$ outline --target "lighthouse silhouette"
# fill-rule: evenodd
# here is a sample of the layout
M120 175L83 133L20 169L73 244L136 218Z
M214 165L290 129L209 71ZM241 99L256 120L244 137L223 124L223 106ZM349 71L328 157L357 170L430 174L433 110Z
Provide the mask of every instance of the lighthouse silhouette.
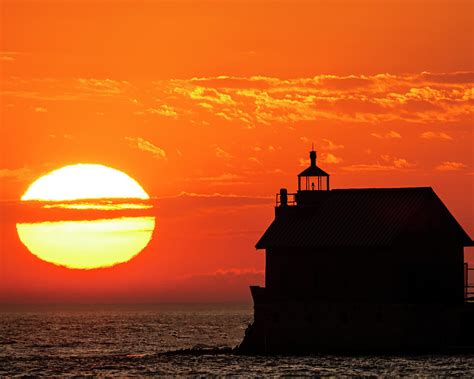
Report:
M317 166L317 153L312 149L309 154L310 166L297 175L297 192L291 193L283 187L276 196L275 218L257 243L256 248L265 251L265 287L250 286L254 304L254 319L237 351L243 353L387 352L412 352L445 351L457 348L474 349L474 297L468 283L468 273L472 271L464 261L464 247L474 244L431 187L346 189L330 189L330 174Z

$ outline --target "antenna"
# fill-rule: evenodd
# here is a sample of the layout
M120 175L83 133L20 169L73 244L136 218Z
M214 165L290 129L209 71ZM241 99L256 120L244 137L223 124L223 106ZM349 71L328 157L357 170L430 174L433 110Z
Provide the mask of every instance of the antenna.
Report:
M312 142L312 151L314 151L314 142Z

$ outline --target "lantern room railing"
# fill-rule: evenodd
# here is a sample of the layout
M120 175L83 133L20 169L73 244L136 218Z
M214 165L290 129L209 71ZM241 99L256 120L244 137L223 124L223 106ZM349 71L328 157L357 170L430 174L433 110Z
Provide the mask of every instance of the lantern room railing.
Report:
M474 302L474 268L469 268L469 267L468 263L464 263L464 294L465 302Z

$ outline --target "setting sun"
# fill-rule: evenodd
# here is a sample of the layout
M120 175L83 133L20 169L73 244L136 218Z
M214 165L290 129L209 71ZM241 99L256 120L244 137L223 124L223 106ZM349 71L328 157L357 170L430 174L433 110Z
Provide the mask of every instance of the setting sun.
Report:
M128 261L145 248L151 239L155 225L155 217L127 217L123 218L95 220L91 221L68 221L33 223L20 223L16 226L20 240L32 254L44 261L74 269L91 269L111 266Z
M126 174L118 170L103 165L95 164L76 164L63 167L53 171L41 177L32 183L20 200L48 200L57 201L87 199L110 198L126 198L149 199L149 196L136 181Z

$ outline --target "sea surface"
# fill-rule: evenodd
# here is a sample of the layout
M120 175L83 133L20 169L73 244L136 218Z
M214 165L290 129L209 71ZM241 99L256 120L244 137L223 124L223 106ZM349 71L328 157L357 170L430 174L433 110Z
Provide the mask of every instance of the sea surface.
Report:
M474 355L369 356L314 355L302 357L294 356L237 356L225 350L209 352L205 349L233 347L239 344L246 328L252 317L252 309L249 305L217 304L211 305L170 305L130 307L106 306L74 307L53 307L2 309L0 313L0 376L8 375L79 376L87 375L108 376L188 375L195 376L220 375L269 376L309 375L318 376L453 376L474 377Z

